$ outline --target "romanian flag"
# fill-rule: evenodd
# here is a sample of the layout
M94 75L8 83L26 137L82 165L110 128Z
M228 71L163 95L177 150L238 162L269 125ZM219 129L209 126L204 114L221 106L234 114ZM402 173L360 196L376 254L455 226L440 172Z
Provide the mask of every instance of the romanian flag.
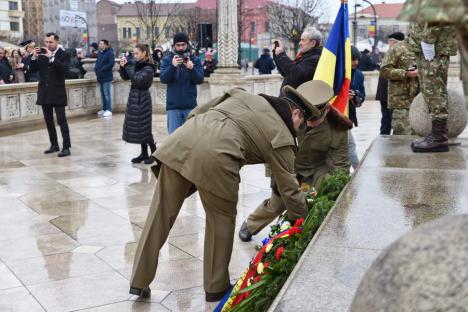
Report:
M334 88L335 97L329 102L338 110L346 116L348 116L348 102L351 77L351 46L349 34L348 9L348 5L346 0L342 0L342 3L322 53L313 79L316 80L322 80Z

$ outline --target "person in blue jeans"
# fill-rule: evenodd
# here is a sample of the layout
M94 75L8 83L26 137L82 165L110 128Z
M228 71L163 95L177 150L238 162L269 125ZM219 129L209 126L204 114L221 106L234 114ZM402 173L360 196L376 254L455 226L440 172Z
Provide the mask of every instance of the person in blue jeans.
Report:
M173 132L185 122L189 114L197 105L197 84L202 84L204 77L204 71L200 58L192 54L188 36L184 33L178 33L174 35L173 44L173 51L163 58L160 70L160 79L162 83L167 84L167 98L166 102L167 120L167 128L170 135Z
M103 106L102 110L98 112L98 116L107 117L112 117L111 88L113 78L113 67L115 63L115 56L113 50L109 45L109 41L104 39L99 41L99 50L98 55L95 66L95 71L97 79L100 85L101 96L102 98Z

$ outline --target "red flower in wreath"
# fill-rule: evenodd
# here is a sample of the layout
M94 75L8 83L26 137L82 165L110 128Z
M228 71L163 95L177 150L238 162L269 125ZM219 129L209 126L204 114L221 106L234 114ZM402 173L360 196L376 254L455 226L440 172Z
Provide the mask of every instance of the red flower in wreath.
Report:
M260 281L261 280L261 276L259 275L257 275L254 279L254 283L256 283Z
M275 254L275 258L279 261L283 252L284 252L285 248L282 246L278 248Z
M300 234L302 231L302 229L297 227L293 227L288 231L290 232L288 232L290 236L292 236L296 234Z
M300 218L298 219L297 219L293 227L299 227L303 224L304 220L304 218Z

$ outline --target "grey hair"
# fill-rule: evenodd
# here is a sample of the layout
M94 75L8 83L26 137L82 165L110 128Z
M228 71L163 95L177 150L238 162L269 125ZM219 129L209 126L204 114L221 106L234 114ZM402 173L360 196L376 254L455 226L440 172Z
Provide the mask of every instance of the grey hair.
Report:
M321 45L323 38L322 34L320 31L313 27L307 27L304 31L303 33L306 33L309 40L313 40L317 41L317 46Z
M0 46L0 50L4 50L5 52L5 48L2 46Z

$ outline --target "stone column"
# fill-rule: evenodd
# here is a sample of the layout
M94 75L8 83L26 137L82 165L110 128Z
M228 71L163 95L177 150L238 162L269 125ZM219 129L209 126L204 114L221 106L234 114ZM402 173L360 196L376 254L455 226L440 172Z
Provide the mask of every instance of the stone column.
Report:
M238 62L238 27L237 0L218 0L218 54L219 58L218 67L224 71L227 69L237 69L238 67L237 60Z
M218 0L218 69L209 77L210 89L210 94L212 98L222 95L226 91L232 88L237 87L246 88L246 82L240 75L240 71L237 64L238 54L238 34L237 11L237 0Z

